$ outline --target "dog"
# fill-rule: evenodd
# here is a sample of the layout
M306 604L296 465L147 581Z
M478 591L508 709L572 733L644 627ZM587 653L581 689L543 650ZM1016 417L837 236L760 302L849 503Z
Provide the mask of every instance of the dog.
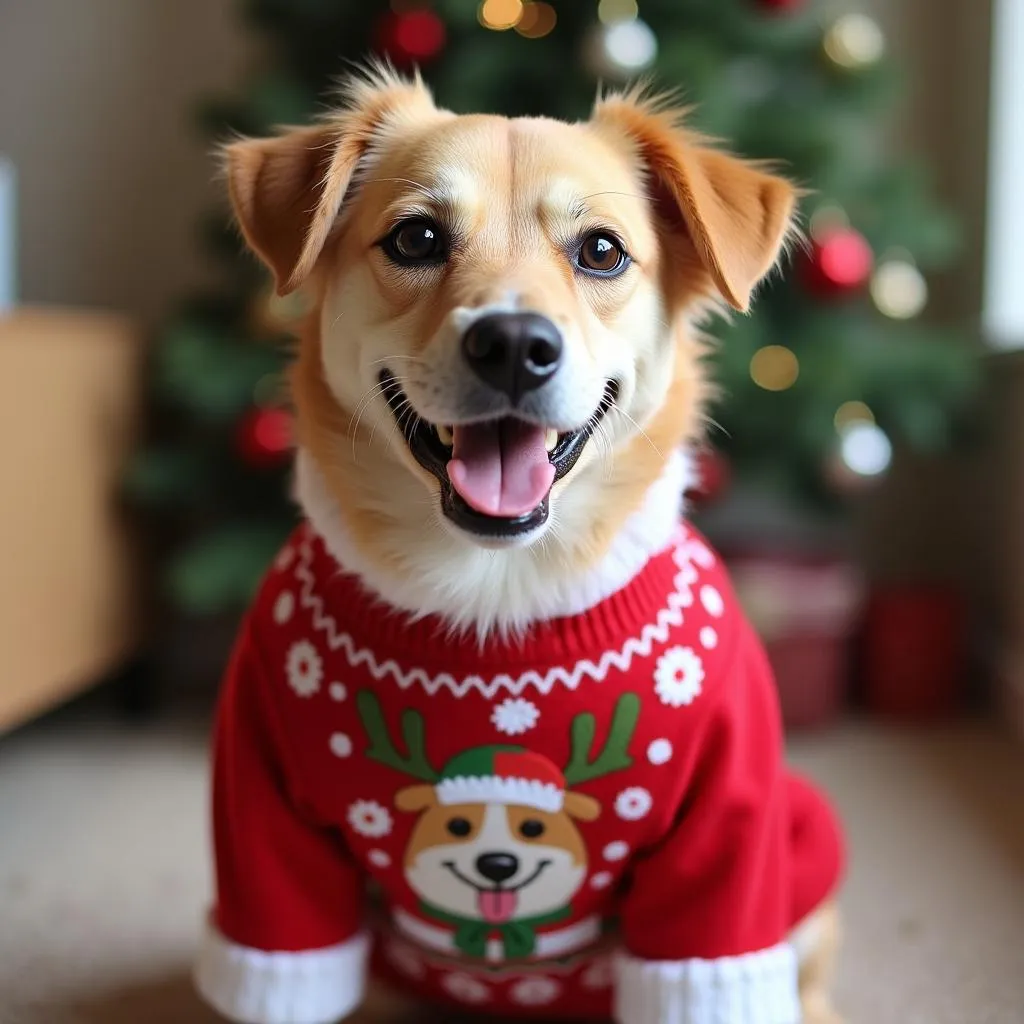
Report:
M781 728L768 665L714 552L680 517L709 395L702 322L729 309L743 314L793 236L797 188L770 168L726 154L686 128L684 111L639 89L600 97L588 122L455 115L436 106L424 83L378 67L350 81L341 105L315 124L225 146L229 191L244 238L285 294L302 288L310 301L290 379L297 448L295 494L307 518L270 570L237 643L218 709L213 780L218 897L196 973L201 992L228 1017L251 1024L315 1024L349 1014L375 1021L400 1018L384 997L501 1014L616 1018L624 1024L828 1024L837 1020L829 992L839 933L835 899L843 859L839 826L821 795L782 768ZM379 926L361 911L368 879L378 894ZM368 972L385 980L367 996Z

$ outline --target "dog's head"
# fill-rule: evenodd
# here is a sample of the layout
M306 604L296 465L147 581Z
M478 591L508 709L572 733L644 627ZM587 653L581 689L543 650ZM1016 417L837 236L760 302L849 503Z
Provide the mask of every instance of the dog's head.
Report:
M420 813L405 851L404 872L411 888L428 903L462 918L500 924L517 919L535 917L565 908L584 881L587 871L586 846L574 819L596 819L600 809L596 801L583 793L565 793L563 806L557 810L499 802L444 803L432 785L408 787L398 795L397 806L402 810Z
M716 304L747 310L754 287L773 265L790 226L795 191L781 178L709 147L682 126L680 113L634 93L603 98L587 123L455 114L436 108L424 84L380 72L354 83L343 108L313 126L231 144L226 151L231 195L245 238L272 270L281 293L307 287L315 306L293 378L300 443L327 482L362 553L394 569L417 543L454 550L505 547L504 558L545 557L565 565L597 559L681 443L697 434L704 389L693 322Z

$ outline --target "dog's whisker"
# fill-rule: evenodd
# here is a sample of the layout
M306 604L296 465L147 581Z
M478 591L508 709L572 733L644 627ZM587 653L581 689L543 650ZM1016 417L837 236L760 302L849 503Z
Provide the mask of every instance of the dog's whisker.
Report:
M613 403L609 408L625 418L639 433L648 443L651 447L660 457L664 457L662 452L639 423L627 412L618 405Z
M705 413L701 415L705 424L716 429L725 437L731 439L731 435L727 429L719 422L711 416Z

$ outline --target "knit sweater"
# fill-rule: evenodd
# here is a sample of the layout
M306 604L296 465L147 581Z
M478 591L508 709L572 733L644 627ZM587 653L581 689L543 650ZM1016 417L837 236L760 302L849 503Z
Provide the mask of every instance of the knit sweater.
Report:
M523 638L485 642L451 636L438 618L414 620L378 601L338 565L310 526L301 527L283 549L245 620L223 686L216 728L213 806L217 896L196 974L201 991L222 1014L247 1024L325 1024L356 1009L371 971L429 1002L501 1015L555 1019L614 1017L623 1024L798 1024L797 963L788 935L836 886L843 860L837 823L823 798L784 767L777 696L764 652L737 604L719 559L689 525L626 586L583 613L538 623Z

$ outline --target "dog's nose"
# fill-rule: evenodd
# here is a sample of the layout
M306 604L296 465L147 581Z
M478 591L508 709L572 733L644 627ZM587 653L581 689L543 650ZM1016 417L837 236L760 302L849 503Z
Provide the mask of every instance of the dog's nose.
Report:
M551 320L535 312L489 314L476 321L466 332L462 341L464 357L471 368L482 381L507 395L515 405L525 393L542 385L557 371L562 359L563 343L560 331Z
M504 882L513 876L519 868L519 859L510 853L484 853L476 858L476 868L480 875L497 884Z

